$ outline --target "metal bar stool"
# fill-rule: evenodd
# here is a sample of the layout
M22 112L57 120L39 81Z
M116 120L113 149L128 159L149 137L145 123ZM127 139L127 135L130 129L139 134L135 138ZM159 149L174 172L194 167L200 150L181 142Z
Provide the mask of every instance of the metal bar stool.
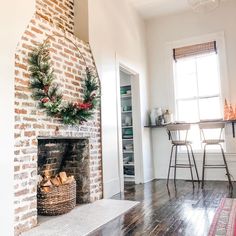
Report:
M168 134L172 144L169 166L167 180L167 186L168 188L171 167L172 168L174 168L174 184L176 189L176 169L179 168L189 168L190 170L191 178L194 189L194 181L192 168L194 167L196 174L198 182L199 183L200 182L195 159L194 157L193 150L191 144L191 142L187 140L188 132L190 128L190 124L174 124L172 125L168 125L166 126ZM178 147L180 147L181 146L185 146L187 151L188 160L188 164L180 164L177 162L178 152ZM175 157L174 164L172 164L173 155L174 147L175 149ZM191 156L193 161L193 165L191 162L190 153L191 151Z
M213 169L220 168L224 168L226 169L226 173L228 180L230 188L233 189L233 187L230 174L229 171L223 148L221 144L222 143L224 142L224 139L222 139L222 134L223 130L225 127L225 123L223 122L209 122L205 123L200 123L199 126L200 129L202 134L204 147L203 158L202 177L202 188L204 188L205 168L215 168ZM224 164L220 165L214 165L206 164L206 147L212 145L216 145L220 147L221 152ZM216 130L216 134L214 136L213 134L209 135L209 133L207 136L207 131L210 132L210 130Z

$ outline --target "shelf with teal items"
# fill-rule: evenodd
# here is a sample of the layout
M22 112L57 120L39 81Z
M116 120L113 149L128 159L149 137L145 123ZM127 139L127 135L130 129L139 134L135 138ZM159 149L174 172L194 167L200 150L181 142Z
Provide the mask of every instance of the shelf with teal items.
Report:
M124 166L134 166L134 163L126 163L128 164L124 164Z
M125 165L124 163L124 177L127 178L135 178L134 167L133 162L132 165L127 164Z
M127 181L130 180L134 181L134 177L136 176L133 175L124 175L126 181L127 179Z
M132 95L130 94L124 94L126 95L121 95L121 99L131 99L132 97Z
M127 110L129 111L122 111L122 114L132 113L132 110Z
M132 128L128 128L124 130L123 130L122 134L124 135L131 136L129 137L133 136L133 129Z
M123 129L133 128L133 126L122 126L122 130Z
M131 92L131 85L126 85L128 86L121 86L120 88L120 92L121 96L124 95L130 94Z
M123 151L123 154L133 154L135 152L131 151Z

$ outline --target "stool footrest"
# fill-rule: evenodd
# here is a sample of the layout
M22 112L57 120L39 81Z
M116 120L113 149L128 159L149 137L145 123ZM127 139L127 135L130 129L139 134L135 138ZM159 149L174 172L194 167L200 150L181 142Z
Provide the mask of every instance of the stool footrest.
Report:
M193 165L185 164L176 164L176 168L190 168L195 167ZM175 168L175 165L173 165L169 167Z
M226 166L224 165L204 165L204 168L226 168Z

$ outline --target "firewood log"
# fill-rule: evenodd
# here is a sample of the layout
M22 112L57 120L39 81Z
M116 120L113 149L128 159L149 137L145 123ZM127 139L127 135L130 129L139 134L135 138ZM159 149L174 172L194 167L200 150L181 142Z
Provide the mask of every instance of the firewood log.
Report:
M59 176L56 177L58 182L59 182L59 186L60 185L62 184L61 180Z
M59 180L57 179L60 179L56 177L51 179L51 183L55 186L57 186L57 187L61 184Z
M66 183L67 179L68 179L66 173L67 172L61 172L60 171L59 176L61 180L62 185L63 184Z
M46 193L50 192L51 190L51 188L49 187L43 187L39 188L42 189L40 190Z
M74 180L74 176L70 176L69 178L68 176L67 182L66 180L65 184L69 184L73 182Z
M43 187L51 187L52 185L51 181L49 179L47 180L43 179L45 180L41 181L40 186Z

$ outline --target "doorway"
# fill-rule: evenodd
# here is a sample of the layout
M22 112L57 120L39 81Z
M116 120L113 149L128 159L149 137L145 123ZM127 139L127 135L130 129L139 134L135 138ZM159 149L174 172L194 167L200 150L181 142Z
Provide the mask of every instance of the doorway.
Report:
M120 180L121 191L124 191L124 185L126 182L141 183L141 156L142 150L140 150L141 146L141 124L140 101L140 94L139 75L126 67L119 65L119 74L117 86L117 93L118 109L117 107L118 115L118 126L119 158Z

